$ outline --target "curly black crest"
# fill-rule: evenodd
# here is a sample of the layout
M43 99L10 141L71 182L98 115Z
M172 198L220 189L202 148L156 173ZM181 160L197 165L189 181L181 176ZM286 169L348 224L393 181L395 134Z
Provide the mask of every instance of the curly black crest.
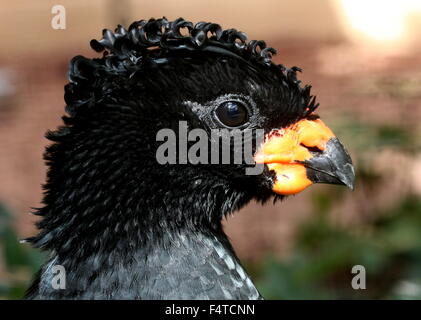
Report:
M161 19L140 20L132 23L127 30L120 24L114 31L103 29L103 38L99 40L91 40L90 45L96 52L103 52L103 58L89 59L80 56L74 57L70 64L69 77L70 83L66 88L65 99L68 105L67 111L71 114L74 108L92 100L101 101L106 96L108 91L95 92L91 85L95 82L98 86L107 87L96 82L103 82L106 77L117 75L123 75L130 78L137 72L149 66L155 66L165 64L176 58L197 58L202 59L204 54L210 54L234 58L242 61L258 72L259 67L271 69L280 74L282 80L280 85L297 94L293 95L302 99L301 103L305 106L305 116L311 113L318 107L315 97L310 94L311 88L310 84L301 88L301 81L297 79L297 73L302 71L297 67L288 68L281 64L274 64L271 57L277 53L275 49L267 46L264 40L252 40L247 42L246 34L235 29L228 29L224 30L216 23L201 22L194 24L181 18L169 22L165 17Z
M104 57L108 57L112 64L115 57L136 64L147 59L152 60L156 63L162 63L167 61L169 53L180 51L213 52L258 62L270 66L272 55L276 53L275 48L267 47L265 42L253 40L247 43L247 37L245 33L232 29L222 30L220 25L213 23L201 22L194 24L181 18L169 22L166 18L158 19L152 19L148 21L142 20L132 23L127 30L120 25L116 28L114 34L111 30L105 29L101 40L92 40L90 44L93 49L98 52L104 51Z

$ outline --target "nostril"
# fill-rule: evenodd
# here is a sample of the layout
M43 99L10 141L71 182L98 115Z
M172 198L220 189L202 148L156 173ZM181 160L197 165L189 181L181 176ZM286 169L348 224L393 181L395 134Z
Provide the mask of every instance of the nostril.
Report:
M310 147L305 145L301 143L301 147L302 146L308 149L311 153L315 154L319 154L323 152L322 150L317 147Z

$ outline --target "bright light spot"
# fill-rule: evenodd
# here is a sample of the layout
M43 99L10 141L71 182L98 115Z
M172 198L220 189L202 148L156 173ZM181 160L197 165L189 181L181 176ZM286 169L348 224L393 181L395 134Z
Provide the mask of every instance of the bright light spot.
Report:
M406 28L406 20L409 14L413 12L421 9L421 0L340 0L343 8L348 18L353 29L363 33L374 40L385 41L396 40L404 35Z

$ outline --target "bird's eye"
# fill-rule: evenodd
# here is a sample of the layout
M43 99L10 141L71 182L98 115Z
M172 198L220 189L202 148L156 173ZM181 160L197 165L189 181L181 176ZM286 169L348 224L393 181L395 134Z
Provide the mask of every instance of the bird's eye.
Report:
M249 118L248 111L246 107L240 102L234 101L225 101L218 106L215 111L215 115L222 124L228 127L238 127L248 122Z

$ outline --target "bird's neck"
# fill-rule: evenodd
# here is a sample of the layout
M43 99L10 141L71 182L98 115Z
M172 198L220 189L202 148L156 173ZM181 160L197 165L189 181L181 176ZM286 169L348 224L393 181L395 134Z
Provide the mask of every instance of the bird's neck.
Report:
M39 278L33 285L28 298L40 298L117 299L121 298L164 299L196 298L225 299L229 298L246 299L258 299L260 295L240 264L223 230L221 220L232 209L238 195L223 186L209 190L203 187L194 192L181 187L173 192L149 192L145 189L135 194L115 194L116 198L112 198L113 203L108 203L109 212L101 212L102 202L89 201L92 206L86 206L84 210L74 210L75 216L67 215L69 209L59 212L55 216L50 213L41 222L44 228L36 240L52 252L51 261L43 267ZM51 287L56 265L62 266L66 272L66 290L57 290Z
M206 179L194 177L175 175L168 177L164 175L160 178L144 174L141 179L131 180L133 175L127 174L127 179L101 187L106 189L95 189L96 184L88 180L86 184L94 185L89 189L80 181L79 185L73 181L50 184L52 188L45 199L46 205L38 211L43 217L38 225L42 231L30 241L37 247L53 251L62 256L71 256L75 260L83 259L93 253L125 249L128 252L160 242L169 234L183 230L193 234L203 234L224 237L221 221L224 216L236 210L249 201L248 197L214 177ZM88 174L81 177L88 179ZM170 185L168 179L172 180Z

